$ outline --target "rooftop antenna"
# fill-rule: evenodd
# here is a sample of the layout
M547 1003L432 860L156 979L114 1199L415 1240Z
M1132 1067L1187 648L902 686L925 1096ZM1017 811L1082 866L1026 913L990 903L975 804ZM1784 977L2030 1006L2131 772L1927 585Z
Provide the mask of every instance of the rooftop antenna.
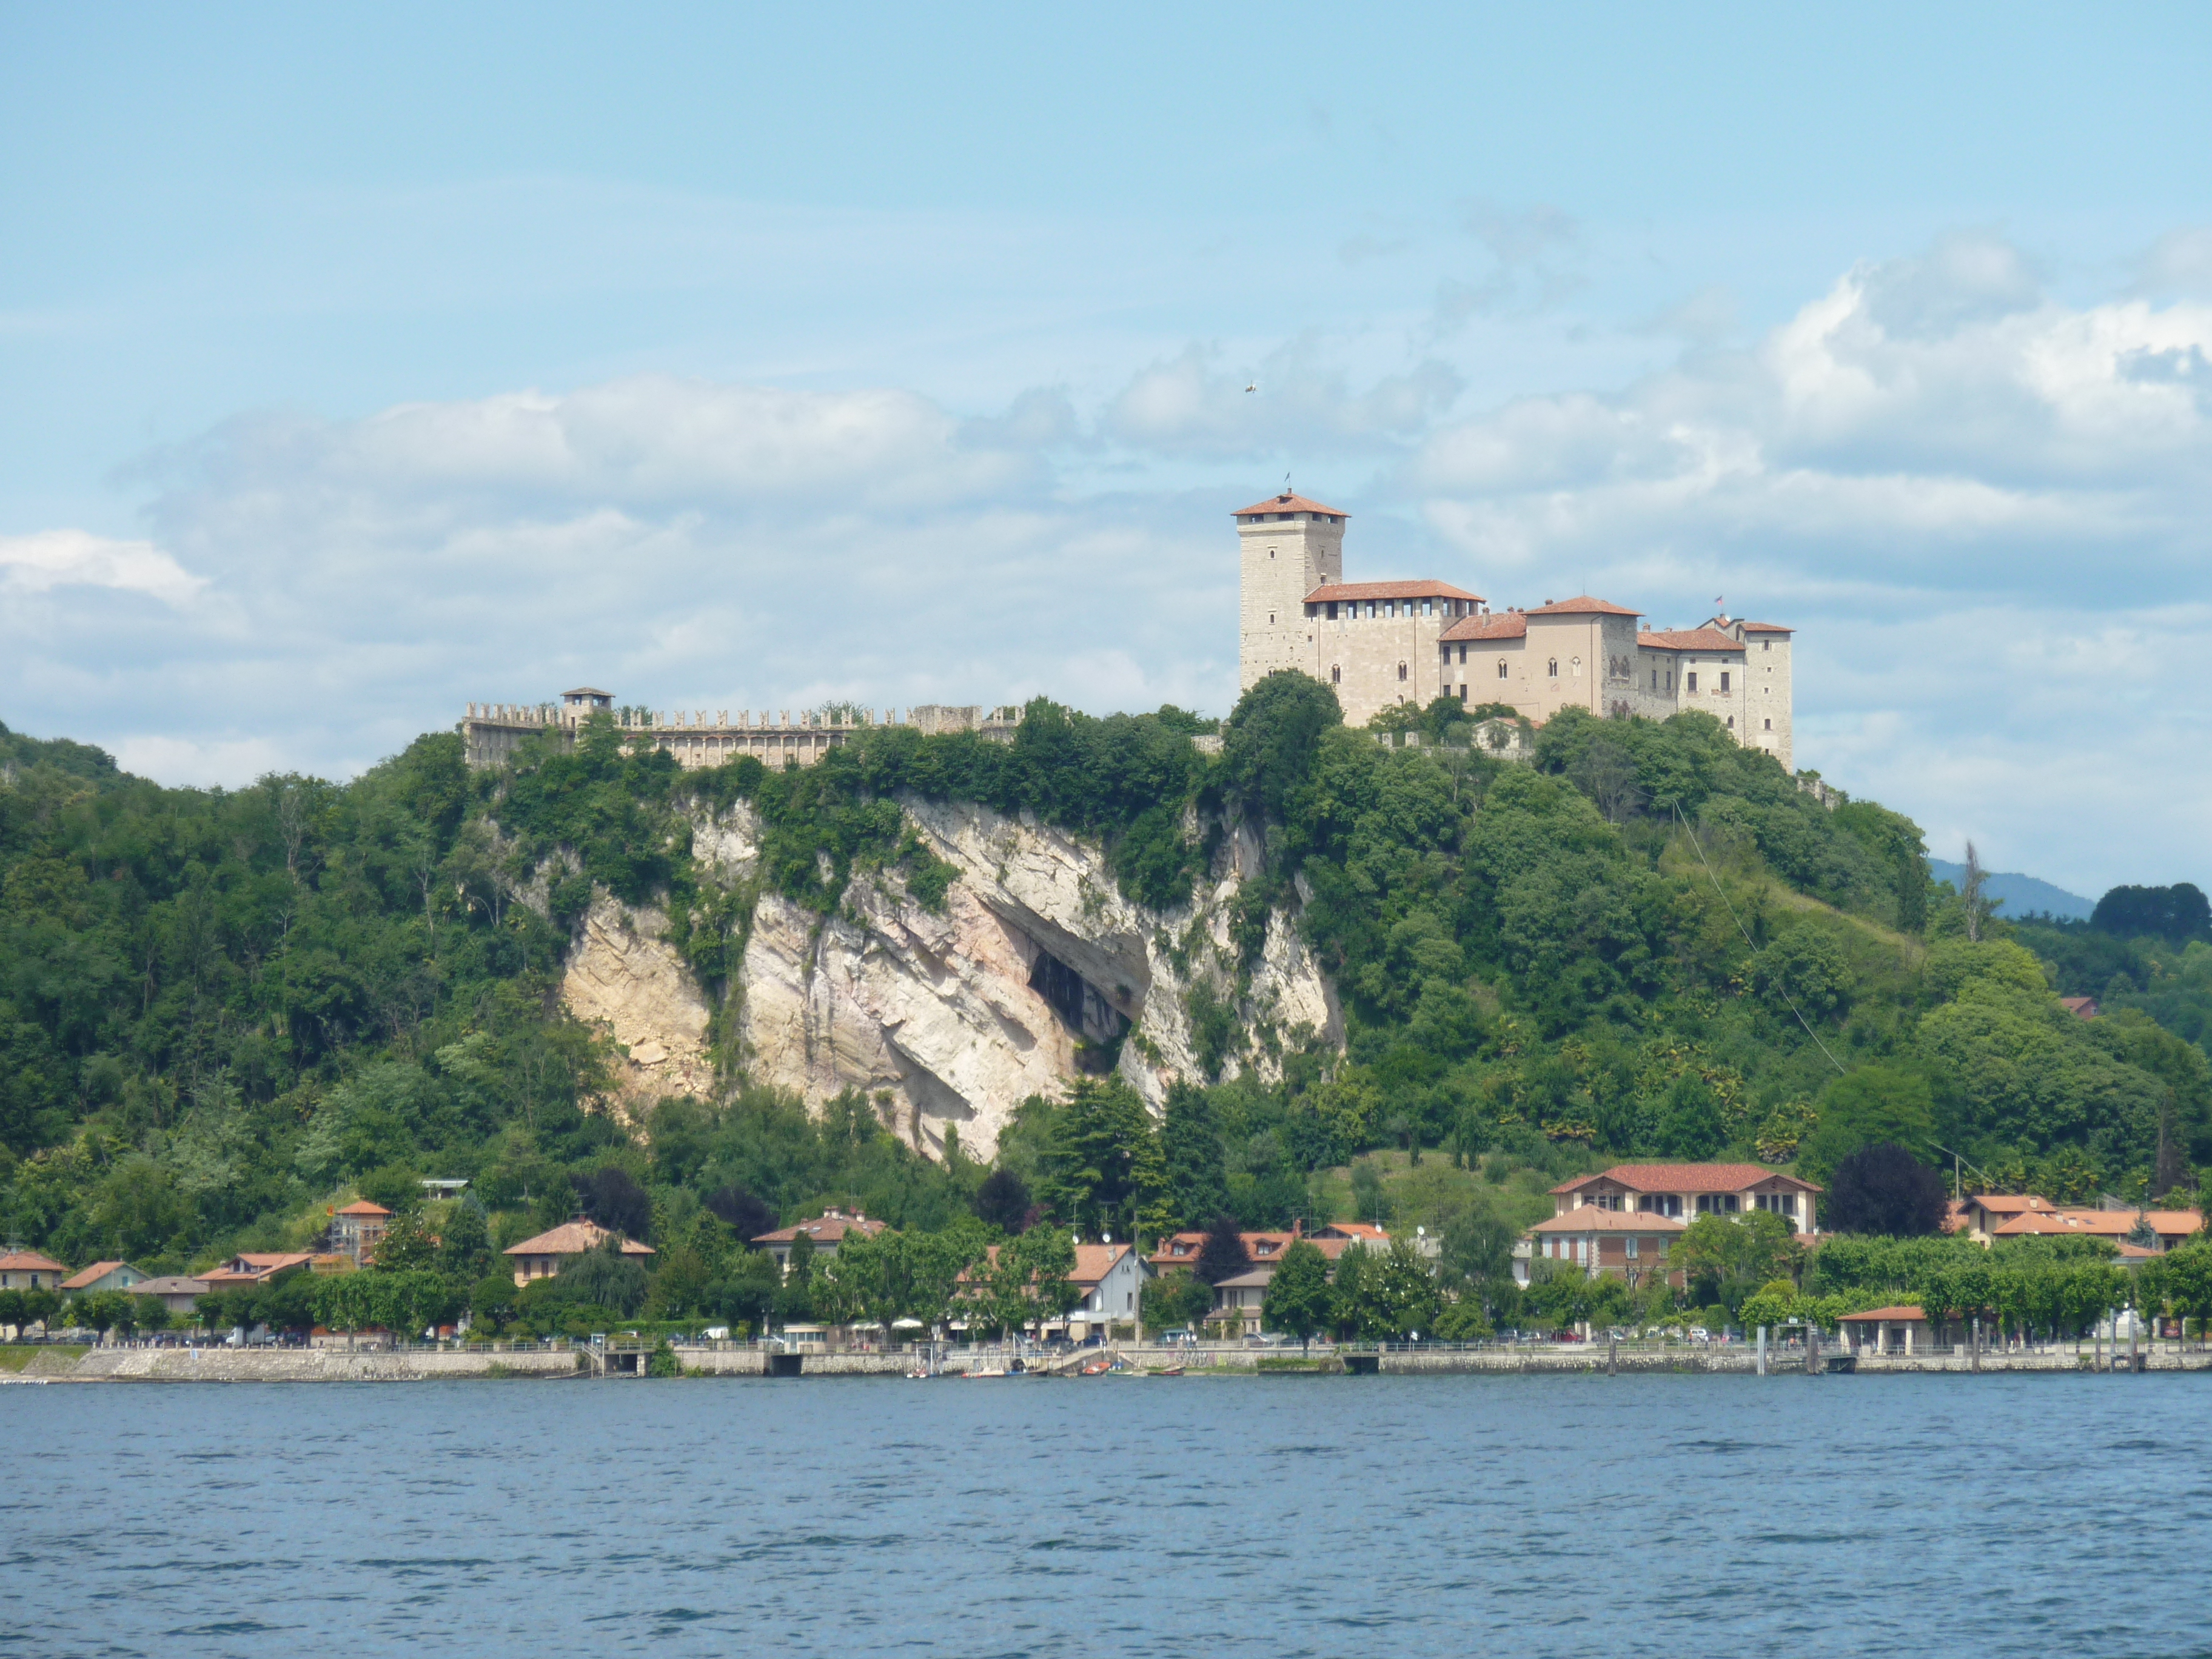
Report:
M1287 500L1292 493L1291 487L1291 475L1290 471L1286 470L1283 488L1283 497Z

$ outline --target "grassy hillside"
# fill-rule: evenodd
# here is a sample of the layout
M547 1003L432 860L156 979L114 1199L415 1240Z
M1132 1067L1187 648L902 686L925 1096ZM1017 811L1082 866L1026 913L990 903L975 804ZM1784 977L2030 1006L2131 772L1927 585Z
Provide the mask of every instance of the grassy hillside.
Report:
M170 790L123 775L98 750L0 732L0 1231L73 1261L124 1255L154 1272L189 1268L231 1249L298 1243L354 1192L404 1206L422 1175L470 1176L494 1246L587 1207L704 1267L714 1228L844 1199L921 1228L976 1215L1003 1224L1016 1187L1042 1215L1121 1231L1233 1213L1252 1226L1370 1207L1494 1243L1553 1179L1613 1157L1743 1157L1821 1170L1877 1131L2070 1193L2146 1188L2160 1153L2212 1161L2201 945L2096 959L2061 951L2071 935L1988 923L1970 944L1960 902L1930 880L1917 828L1869 802L1827 807L1703 716L1610 723L1565 714L1540 732L1533 768L1495 761L1455 706L1397 717L1424 740L1343 728L1326 687L1285 674L1248 695L1208 758L1181 711L1096 720L1040 702L1010 745L884 728L805 772L766 773L755 760L685 775L665 755L624 756L612 727L594 728L574 755L526 750L508 770L469 775L453 735L433 734L348 785L284 775L237 791ZM761 882L827 912L855 869L897 866L917 903L941 903L950 875L903 826L899 791L1026 811L1102 841L1128 895L1171 912L1240 818L1260 829L1269 855L1225 953L1193 938L1206 1074L1184 1079L1157 1125L1111 1085L1024 1108L992 1170L919 1162L856 1097L817 1118L731 1071L720 1098L663 1104L642 1141L605 1109L608 1051L556 1006L562 953L595 887L668 905L682 949L710 987L727 982L754 894L716 886L688 856L691 812L750 799L767 836ZM1268 1024L1239 1000L1273 914L1292 914L1338 984L1348 1024L1344 1053ZM2072 1018L2026 940L2118 1010L2094 1024Z

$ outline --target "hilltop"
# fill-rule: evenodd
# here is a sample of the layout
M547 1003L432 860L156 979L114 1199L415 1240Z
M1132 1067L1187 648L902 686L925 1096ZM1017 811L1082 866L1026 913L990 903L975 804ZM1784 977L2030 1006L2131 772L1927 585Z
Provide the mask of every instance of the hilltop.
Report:
M1248 693L1210 756L1181 710L1096 720L1039 702L1008 742L886 727L802 770L769 772L753 758L690 773L595 725L571 754L527 745L506 766L471 774L453 734L431 734L349 785L285 775L238 791L170 790L120 773L97 750L8 737L0 835L0 1227L70 1260L124 1255L157 1273L310 1238L343 1196L411 1203L418 1176L467 1176L497 1245L587 1207L659 1243L841 1200L909 1226L996 1213L986 1182L1004 1170L1045 1215L1116 1235L1231 1213L1255 1227L1347 1207L1343 1171L1381 1149L1486 1171L1516 1191L1613 1158L1753 1158L1814 1175L1876 1134L1960 1152L2058 1197L2148 1188L2160 1158L2212 1160L2212 1098L2199 1031L2153 997L2087 1022L2063 1009L2032 931L1974 916L1931 876L1917 826L1876 805L1814 792L1702 714L1612 721L1564 712L1534 734L1531 763L1499 760L1455 702L1348 730L1325 686L1279 673ZM1479 1183L1395 1182L1410 1206L1449 1187L1457 1257L1474 1275L1498 1270L1500 1231ZM609 1019L686 1011L683 1054L592 1022L579 966L613 964ZM923 1040L933 1024L976 1037L969 1081ZM2155 958L2201 976L2212 950L2191 943Z

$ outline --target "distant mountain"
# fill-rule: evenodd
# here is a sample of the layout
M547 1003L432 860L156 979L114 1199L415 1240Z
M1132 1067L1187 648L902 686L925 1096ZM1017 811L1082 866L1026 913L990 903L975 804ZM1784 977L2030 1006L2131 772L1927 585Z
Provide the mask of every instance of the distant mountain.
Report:
M1984 875L1984 891L1988 899L2004 901L2000 915L2014 919L2033 913L2046 913L2061 919L2089 920L2096 902L2067 891L2036 878L2016 872L1989 872ZM1949 881L1955 888L1964 884L1965 865L1933 858L1929 860L1935 878Z

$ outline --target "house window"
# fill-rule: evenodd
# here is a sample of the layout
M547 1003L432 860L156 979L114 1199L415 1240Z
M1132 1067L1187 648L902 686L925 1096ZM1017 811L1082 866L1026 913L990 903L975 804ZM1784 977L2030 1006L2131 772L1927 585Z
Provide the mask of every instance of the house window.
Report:
M1695 672L1691 672L1686 676L1686 690L1693 695L1698 690L1698 678Z
M1639 1239L1631 1236L1625 1240L1625 1253L1626 1257L1631 1260L1638 1259L1639 1253Z
M1729 672L1723 671L1720 676L1719 690L1724 694L1730 690L1730 683L1731 678Z
M1549 659L1547 662L1547 673L1549 678L1556 678L1559 675L1559 665L1556 659Z
M1508 664L1505 659L1501 658L1498 660L1497 668L1497 676L1500 680L1508 678Z

